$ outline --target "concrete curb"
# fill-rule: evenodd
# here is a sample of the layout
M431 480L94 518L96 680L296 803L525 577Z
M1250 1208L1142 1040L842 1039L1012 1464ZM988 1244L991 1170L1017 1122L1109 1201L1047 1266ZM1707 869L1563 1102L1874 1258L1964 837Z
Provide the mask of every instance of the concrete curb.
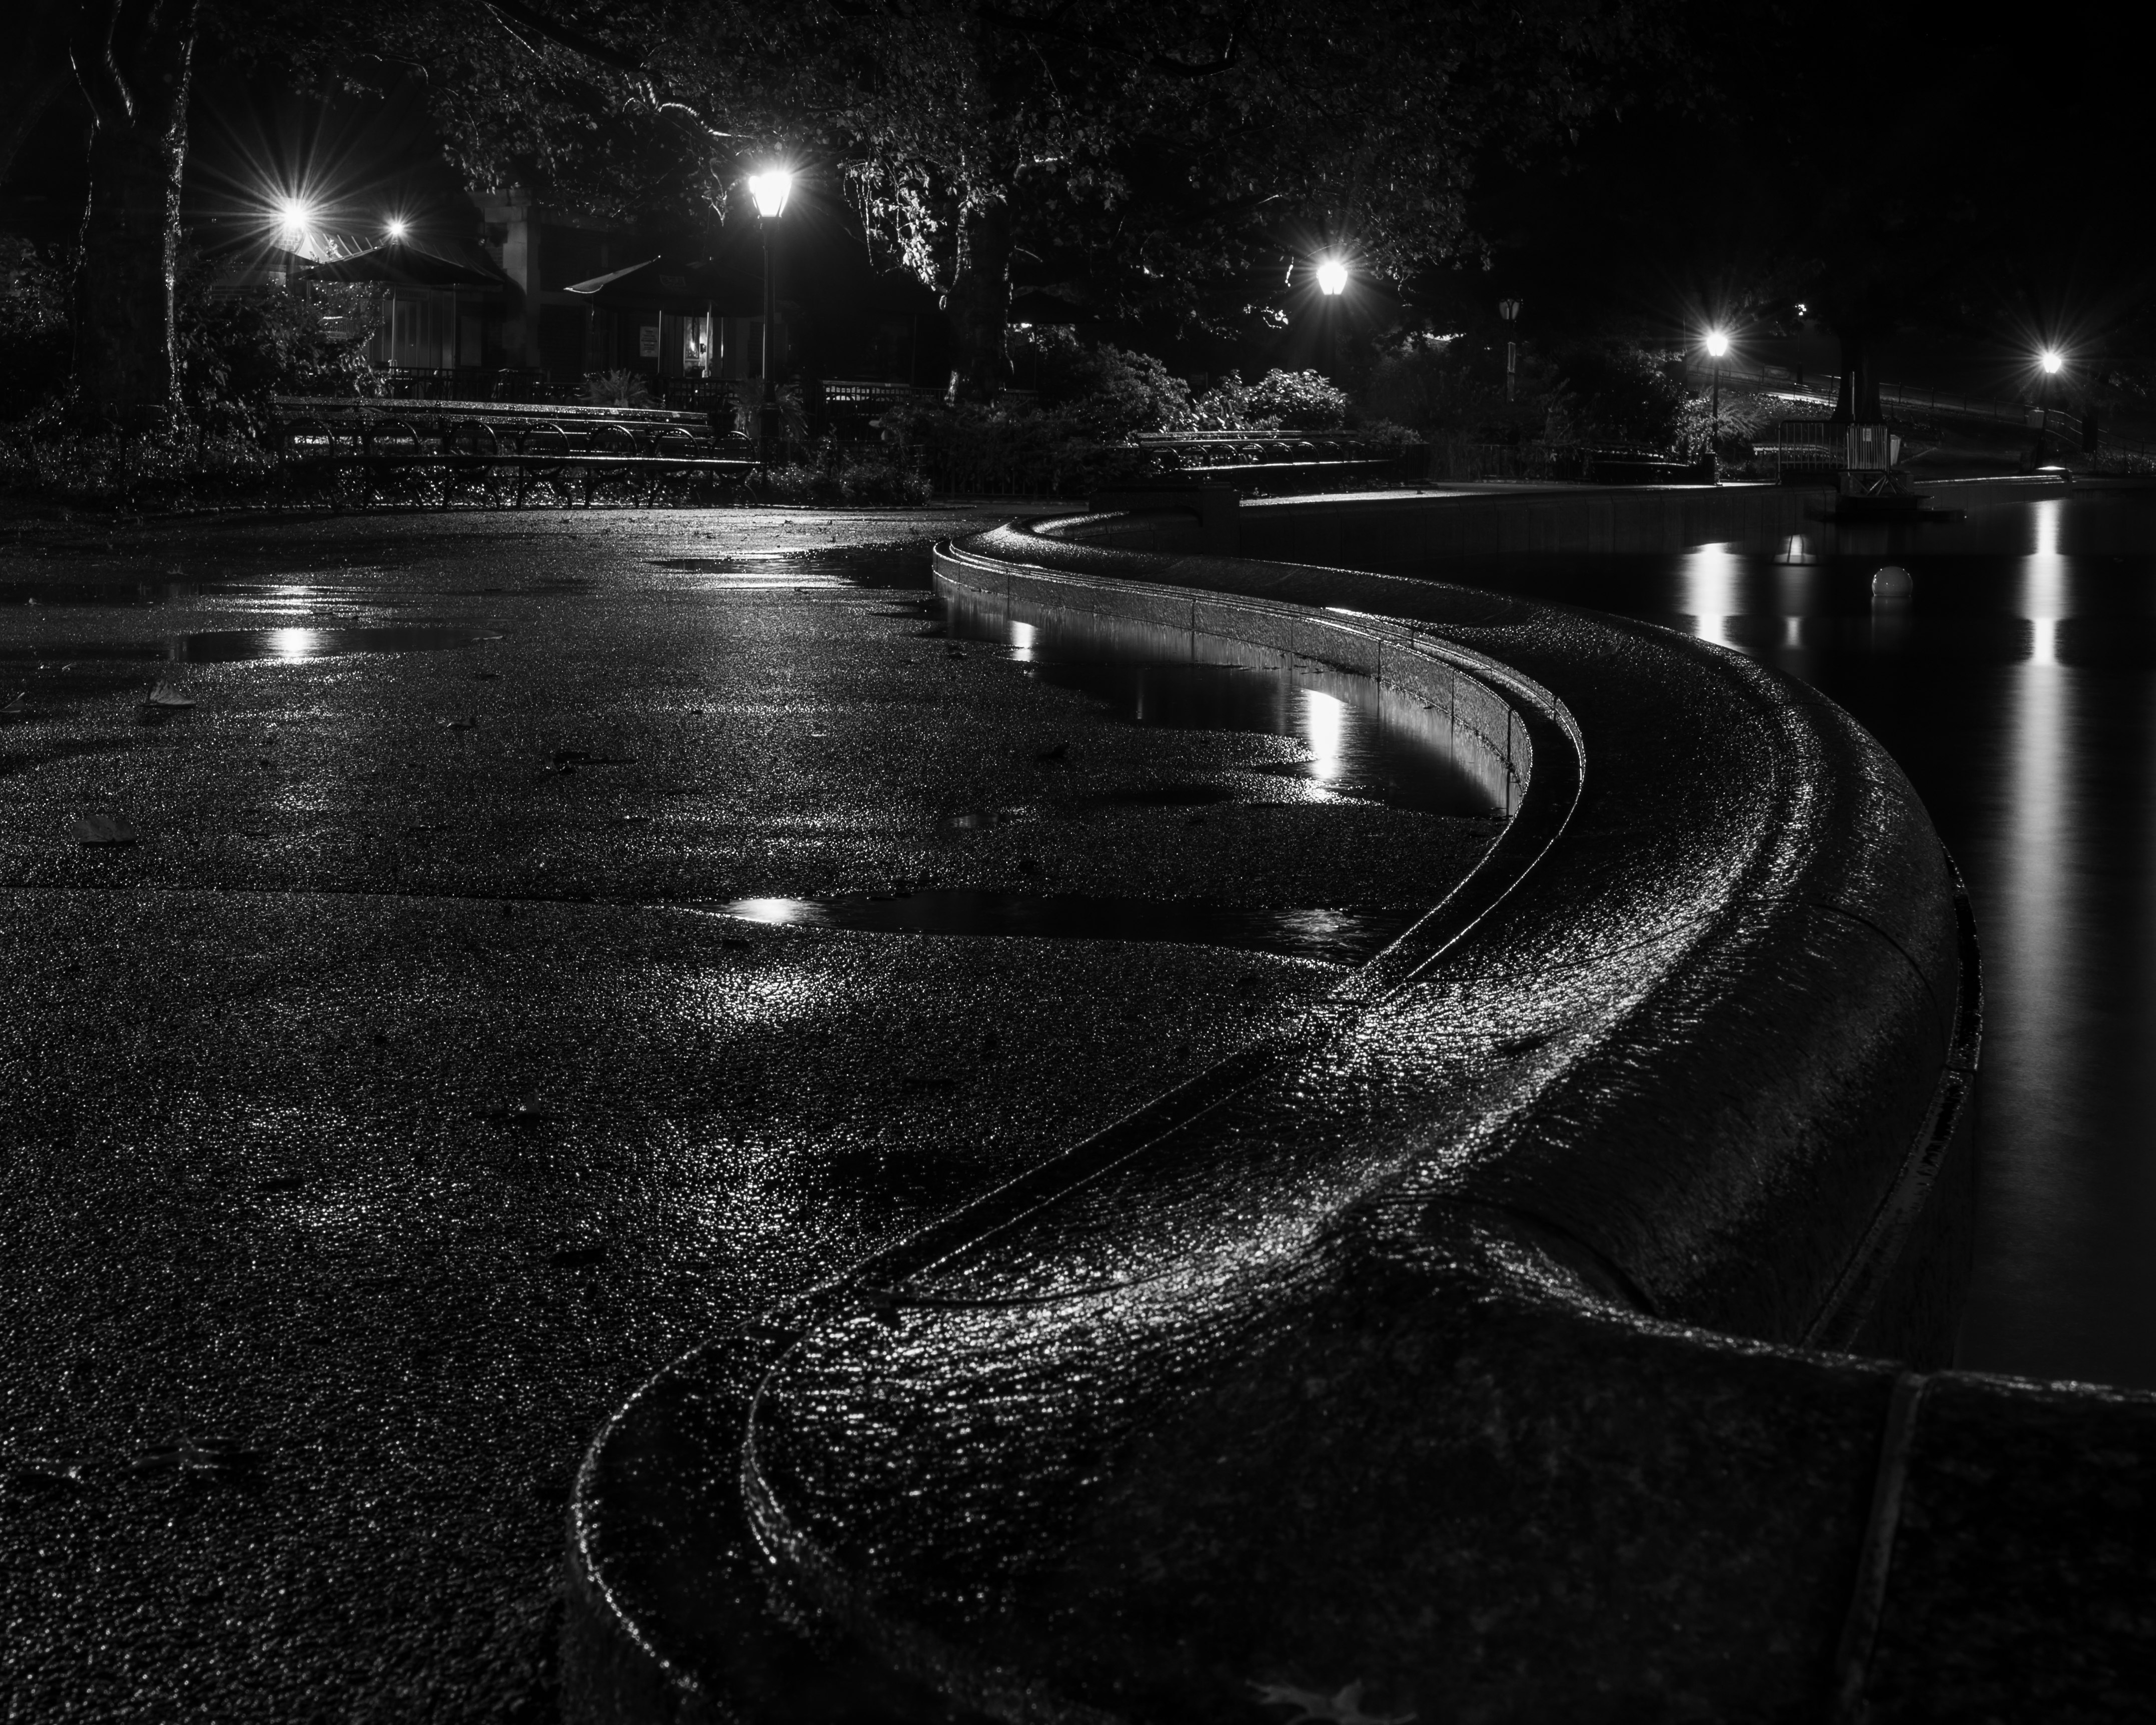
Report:
M572 1509L564 1698L569 1718L1262 1720L1275 1701L1334 1719L1958 1718L1992 1712L2129 1717L2156 1673L2156 1623L2112 1606L2156 1581L2156 1399L1943 1373L1968 1246L1967 1116L1981 1020L1973 923L1922 810L1891 760L1830 702L1732 654L1650 627L1368 572L1196 555L1194 519L1122 515L1004 527L938 553L938 584L1019 619L1071 614L1292 652L1366 672L1448 718L1507 784L1514 820L1477 874L1326 1007L1054 1163L746 1332L715 1340L648 1384L593 1444Z

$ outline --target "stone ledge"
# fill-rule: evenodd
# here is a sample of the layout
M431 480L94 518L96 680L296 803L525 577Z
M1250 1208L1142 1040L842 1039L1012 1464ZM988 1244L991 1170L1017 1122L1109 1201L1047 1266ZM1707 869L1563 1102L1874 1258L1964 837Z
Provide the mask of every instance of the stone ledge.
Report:
M1482 869L1332 1006L757 1327L716 1340L655 1378L594 1443L573 1504L565 1690L571 1719L1260 1721L1257 1684L1331 1695L1359 1681L1369 1714L1492 1720L1957 1717L1946 1698L2127 1718L2148 1691L2156 1630L2109 1602L2156 1582L2146 1458L2156 1451L2156 1399L1940 1373L1965 1260L1970 1169L1963 1128L1981 1022L1973 926L1921 806L1878 746L1823 698L1731 654L1649 626L1353 571L1176 553L1196 522L1127 516L998 529L938 555L939 582L1022 614L1074 608L1288 649L1479 707L1484 746L1517 781L1512 825ZM2011 1569L1982 1558L1989 1505L2006 1520ZM2069 1476L2082 1442L2112 1458L2082 1484Z

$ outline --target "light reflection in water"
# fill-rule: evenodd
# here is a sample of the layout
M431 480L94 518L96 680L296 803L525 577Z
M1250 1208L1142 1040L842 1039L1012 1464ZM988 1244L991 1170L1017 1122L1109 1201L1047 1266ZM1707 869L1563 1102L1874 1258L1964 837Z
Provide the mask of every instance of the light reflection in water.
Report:
M1702 639L1732 647L1741 644L1729 635L1728 625L1741 607L1738 596L1739 561L1727 545L1700 546L1683 554L1681 611L1692 621L1695 634Z
M1346 705L1337 697L1316 689L1297 690L1296 731L1312 756L1308 775L1317 783L1329 785L1341 778L1344 770L1344 751L1348 716Z
M1813 565L1713 547L1655 557L1519 557L1447 563L1444 578L1639 616L1734 646L1811 681L1866 725L1907 771L1969 880L1986 957L1987 1033L1979 1118L1979 1252L1959 1363L1979 1369L2156 1387L2156 498L2093 495L1972 509L1967 523L1858 530L1815 534ZM1890 562L1912 572L1912 593L1874 597L1872 575Z

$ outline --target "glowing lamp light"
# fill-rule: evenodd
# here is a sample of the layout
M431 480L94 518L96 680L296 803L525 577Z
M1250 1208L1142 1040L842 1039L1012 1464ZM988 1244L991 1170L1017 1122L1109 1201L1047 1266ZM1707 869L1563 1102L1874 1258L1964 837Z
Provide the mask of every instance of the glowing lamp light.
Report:
M2041 369L2047 374L2056 374L2061 371L2063 362L2062 356L2058 351L2047 349L2041 353Z
M1348 272L1346 265L1337 259L1327 258L1321 260L1317 266L1317 279L1322 290L1327 296L1337 296L1343 292L1348 283Z
M759 216L764 218L775 218L782 215L790 196L793 177L789 170L783 167L773 167L747 177L747 184Z
M393 243L401 242L406 238L408 230L407 223L400 218L392 218L387 223L386 231L388 240Z
M1729 350L1730 343L1727 334L1718 330L1711 331L1707 335L1704 344L1709 355L1717 359L1726 356Z
M279 200L276 208L280 223L280 235L288 247L296 249L308 237L315 223L315 212L307 203L299 198L286 198Z

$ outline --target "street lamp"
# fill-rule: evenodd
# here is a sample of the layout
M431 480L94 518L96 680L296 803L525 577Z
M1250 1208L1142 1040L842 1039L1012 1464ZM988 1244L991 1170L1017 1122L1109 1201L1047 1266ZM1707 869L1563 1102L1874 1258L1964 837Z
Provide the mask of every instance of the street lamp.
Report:
M310 237L315 223L315 211L304 199L295 197L280 198L276 206L280 239L285 249L295 252L301 251Z
M1516 399L1517 356L1517 344L1512 338L1512 326L1522 307L1522 302L1516 297L1509 297L1499 302L1499 313L1507 328L1507 396L1508 402Z
M388 240L392 243L402 243L407 236L408 224L403 218L392 217L386 224L386 234Z
M757 213L763 261L764 288L760 376L762 397L759 416L760 454L767 460L777 434L778 415L771 374L772 348L775 309L772 257L772 236L774 225L783 213L792 191L793 173L783 165L773 165L748 177L747 184Z
M1327 257L1320 259L1317 268L1317 278L1322 291L1327 297L1336 297L1343 293L1348 280L1348 272L1346 264L1336 258Z
M1717 329L1707 333L1704 345L1713 363L1712 372L1712 401L1709 458L1711 469L1718 481L1719 393L1721 362L1729 351L1730 342L1726 332Z
M2054 347L2046 347L2040 352L2038 362L2041 375L2039 383L2039 401L2036 415L2037 434L2032 465L2041 465L2050 454L2048 446L2049 416L2055 392L2051 380L2063 370L2064 353Z

